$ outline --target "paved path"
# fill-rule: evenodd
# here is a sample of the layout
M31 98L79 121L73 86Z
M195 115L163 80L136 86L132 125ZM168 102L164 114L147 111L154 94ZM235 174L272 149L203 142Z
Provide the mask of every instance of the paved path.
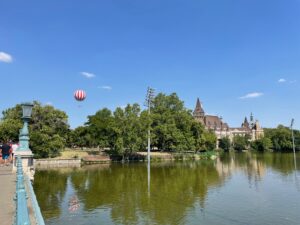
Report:
M14 199L16 187L16 173L12 171L12 165L8 166L0 167L0 224L3 225L11 225L13 224L15 209L15 204Z

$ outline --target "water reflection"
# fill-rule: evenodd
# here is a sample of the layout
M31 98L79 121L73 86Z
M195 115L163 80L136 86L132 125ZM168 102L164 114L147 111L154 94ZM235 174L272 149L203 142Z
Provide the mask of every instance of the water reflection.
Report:
M150 176L150 168L144 164L123 164L101 165L65 170L37 171L34 186L42 212L48 224L70 224L76 218L76 224L86 224L85 217L92 217L88 224L100 224L99 220L106 224L186 224L192 211L196 213L195 218L206 208L207 198L210 192L219 192L236 174L241 174L248 179L250 189L254 184L255 188L268 174L268 169L282 177L288 177L295 174L292 154L260 154L242 153L240 154L224 154L215 161L183 162L179 163L169 162L151 164L151 180ZM79 216L73 219L70 214L75 211Z
M76 195L74 195L70 198L69 203L69 209L68 207L69 212L75 212L79 209L80 205L79 201Z
M151 189L151 165L150 160L148 160L147 164L147 168L148 180L147 178L148 184L148 197L150 197Z
M37 191L38 195L38 201L40 205L43 212L44 208L48 212L43 214L45 219L59 217L61 213L61 205L66 192L67 181L69 174L62 171L57 170L53 170L49 171L40 171L35 175L34 186L35 191Z

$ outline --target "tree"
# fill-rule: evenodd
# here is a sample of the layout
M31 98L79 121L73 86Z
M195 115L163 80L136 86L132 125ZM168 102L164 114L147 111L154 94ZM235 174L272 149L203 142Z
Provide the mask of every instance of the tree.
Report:
M204 131L202 137L203 135L202 142L202 149L200 150L210 151L215 149L216 148L217 138L214 132L212 131Z
M29 127L30 135L30 147L36 158L47 157L54 157L59 155L60 151L64 149L69 133L68 117L65 112L56 109L52 106L42 106L39 102L34 102L34 106L32 112L32 116ZM23 123L21 119L22 115L22 108L19 104L14 107L6 110L2 113L3 117L0 126L0 139L11 139L15 141L18 141L19 129L22 127Z
M113 127L114 123L114 119L112 113L109 109L105 108L96 112L96 114L91 116L88 116L87 129L85 134L85 138L87 146L90 147L94 146L98 146L101 148L109 147L112 145L111 140L112 142L112 137L114 132Z
M147 129L151 129L152 147L164 151L174 151L178 152L187 151L210 150L214 149L216 145L216 137L214 133L210 131L206 131L202 125L194 120L191 111L186 109L183 102L178 97L175 93L168 95L160 93L154 99L150 116L147 110L141 111L140 106L136 103L132 105L128 104L124 109L117 107L113 113L107 109L101 109L94 115L88 116L88 121L85 127L76 129L72 133L74 142L80 145L84 144L88 145L93 143L101 147L108 147L112 155L122 156L123 160L137 152L146 148L147 140Z
M255 141L251 143L251 147L255 150L260 151L265 151L270 150L273 146L272 147L272 142L270 138L266 137L263 137L263 138L256 140Z
M21 105L17 104L14 108L10 108L2 112L3 117L2 118L0 124L0 141L4 141L11 140L15 142L18 141L19 134L19 130L23 127L23 123L21 119L22 115L22 109Z
M111 146L114 152L122 156L123 160L127 157L145 148L146 138L146 131L147 127L143 127L141 122L140 115L140 106L136 103L132 105L128 104L125 109L117 108L114 113L114 123L113 127L114 133L114 137L115 143Z
M298 130L294 130L295 143L295 147L296 151L300 151L300 131Z
M92 147L95 142L95 140L92 136L92 135L89 131L88 127L86 126L79 126L70 132L68 139L68 146L71 147L77 146L80 147Z
M233 146L235 150L240 151L247 149L248 143L248 137L238 135L234 137L233 140Z
M219 143L219 147L225 151L229 151L231 147L231 142L229 138L227 137L222 137L224 138L220 139Z
M4 142L8 140L12 140L12 141L16 142L18 141L18 137L19 131L20 130L22 126L22 122L19 120L9 119L7 119L0 122L0 142L2 141Z
M140 121L140 111L141 113L140 106L136 103L132 105L128 104L125 109L124 112L125 119L124 124L123 130L124 142L125 148L127 149L127 153L131 154L136 152L144 148L145 146L145 137L147 136L142 134L146 134L146 127L142 127Z
M141 113L140 106L136 103L132 105L129 104L123 109L119 107L112 113L111 111L105 108L100 110L94 115L88 116L88 121L86 125L85 129L81 128L84 133L77 133L78 136L82 136L83 140L83 143L88 143L87 137L91 136L94 143L103 148L109 148L112 155L122 156L123 159L145 148L146 132L147 128L149 125L149 120L145 112Z
M275 151L292 151L293 149L292 140L291 131L289 128L282 126L284 125L280 125L275 129L265 129L265 137L269 138L272 142L273 148Z
M152 145L163 151L174 151L178 152L183 151L193 151L200 150L203 146L203 127L197 125L194 119L191 114L191 111L186 109L183 102L178 97L175 93L167 95L160 93L154 98L152 109L151 107L151 112L153 136L153 141Z

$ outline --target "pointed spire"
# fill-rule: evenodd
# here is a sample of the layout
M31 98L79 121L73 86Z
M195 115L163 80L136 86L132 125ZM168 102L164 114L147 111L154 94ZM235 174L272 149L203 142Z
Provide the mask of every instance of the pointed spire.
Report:
M242 122L242 127L245 128L250 128L249 125L249 123L247 117L245 117L243 124Z
M196 107L193 114L195 118L203 118L205 115L205 113L203 109L200 101L199 98L197 98Z
M201 106L201 102L200 102L199 98L197 98L196 107L196 109L203 108Z

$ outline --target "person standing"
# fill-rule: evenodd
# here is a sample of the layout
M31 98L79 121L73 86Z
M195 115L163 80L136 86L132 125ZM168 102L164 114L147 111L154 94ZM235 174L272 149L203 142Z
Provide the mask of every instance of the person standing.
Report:
M6 143L2 145L1 150L2 148L2 158L4 161L4 165L8 165L7 166L9 165L9 159L11 148L11 147L7 141Z

